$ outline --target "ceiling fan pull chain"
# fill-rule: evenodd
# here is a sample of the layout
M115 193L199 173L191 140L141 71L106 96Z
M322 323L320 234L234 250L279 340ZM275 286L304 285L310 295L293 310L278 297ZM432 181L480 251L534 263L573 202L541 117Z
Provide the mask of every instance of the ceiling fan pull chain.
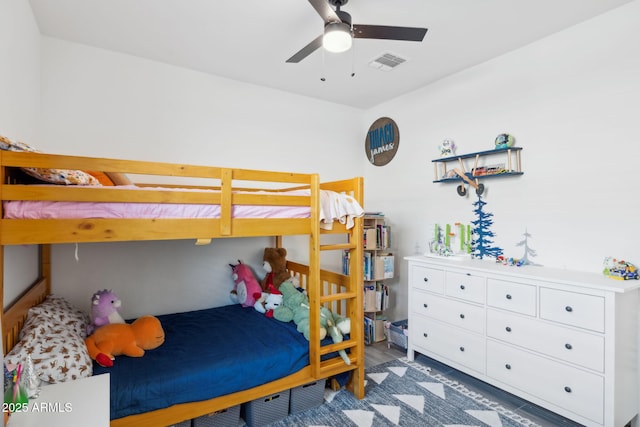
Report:
M354 77L355 75L355 64L354 66L355 60L355 49L351 49L351 77Z
M323 48L322 53L321 74L320 80L325 83L326 79L325 74L326 69L325 64L325 53Z

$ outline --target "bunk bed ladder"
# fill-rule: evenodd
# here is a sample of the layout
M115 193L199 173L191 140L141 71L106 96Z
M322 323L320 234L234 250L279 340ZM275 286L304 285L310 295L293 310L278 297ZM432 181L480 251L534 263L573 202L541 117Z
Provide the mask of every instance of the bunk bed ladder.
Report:
M318 269L316 276L311 258L308 266L288 260L288 268L300 281L300 285L307 289L310 303L310 331L319 330L319 309L323 306L344 317L352 319L350 337L341 342L323 346L317 345L310 345L310 367L315 378L330 378L346 370L353 373L346 387L359 399L364 398L364 332L361 321L363 310L362 295L360 291L362 284L362 263L356 261L362 258L362 246L353 243L339 244L317 245L318 252L337 250L349 252L349 275ZM339 357L322 361L323 355L344 350L348 353L350 364L346 367L345 362ZM361 222L359 221L351 232L347 233L350 242L362 241ZM311 342L320 342L319 335L312 332L310 338ZM310 286L316 279L319 286ZM276 237L276 244L281 244L281 240ZM337 388L337 383L331 383Z
M361 318L363 314L363 308L361 288L362 284L362 262L357 262L363 257L361 244L355 243L362 241L362 228L361 221L357 221L355 225L348 233L348 243L328 244L320 245L320 251L339 251L348 255L347 267L349 274L329 277L327 283L323 285L324 292L320 297L320 305L328 307L334 312L351 319ZM349 339L343 342L321 347L319 356L341 350L347 350L349 359L354 368L351 380L347 386L358 399L364 397L362 382L364 375L364 361L363 328L352 326ZM332 363L321 364L320 372L323 373L332 369ZM324 289L325 285L334 289ZM340 358L336 361L340 364Z

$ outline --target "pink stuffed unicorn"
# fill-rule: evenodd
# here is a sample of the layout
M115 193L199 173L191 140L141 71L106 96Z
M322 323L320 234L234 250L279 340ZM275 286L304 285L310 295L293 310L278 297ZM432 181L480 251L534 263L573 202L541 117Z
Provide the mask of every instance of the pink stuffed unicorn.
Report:
M239 303L244 307L253 307L257 299L260 298L262 290L250 267L239 260L237 265L229 264L232 269L232 278L234 282L234 287L230 294L231 300L235 303Z

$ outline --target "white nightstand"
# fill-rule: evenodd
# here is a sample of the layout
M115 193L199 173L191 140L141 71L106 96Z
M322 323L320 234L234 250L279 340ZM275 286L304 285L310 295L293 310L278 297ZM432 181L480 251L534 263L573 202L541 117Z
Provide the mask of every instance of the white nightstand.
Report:
M68 427L79 426L108 427L110 422L110 383L108 374L102 374L74 381L65 382L53 385L43 386L37 399L29 401L28 411L12 413L7 427Z

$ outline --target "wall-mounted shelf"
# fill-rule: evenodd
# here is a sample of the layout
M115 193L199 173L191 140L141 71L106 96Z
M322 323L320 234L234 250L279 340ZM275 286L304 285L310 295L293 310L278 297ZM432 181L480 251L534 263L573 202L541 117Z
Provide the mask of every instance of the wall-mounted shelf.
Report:
M445 157L432 160L434 164L434 183L439 183L462 182L458 187L458 192L461 196L466 194L464 182L474 187L479 196L482 193L485 187L477 181L480 179L523 175L521 164L521 153L522 147L508 147L510 148L495 149ZM495 157L495 162L487 163L487 157ZM472 165L467 164L470 168L465 167L465 160L468 164L470 160L474 161Z

